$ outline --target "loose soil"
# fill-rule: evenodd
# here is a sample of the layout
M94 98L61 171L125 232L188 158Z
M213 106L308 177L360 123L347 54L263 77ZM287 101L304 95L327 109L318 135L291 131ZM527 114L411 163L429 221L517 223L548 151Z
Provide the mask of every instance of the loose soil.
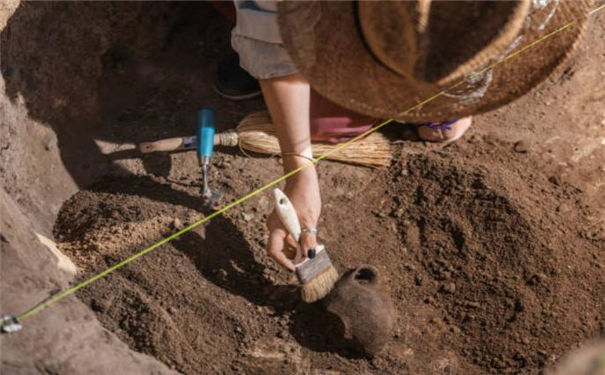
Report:
M323 202L320 236L340 272L367 262L378 268L398 313L392 341L375 359L362 358L337 337L337 323L324 313L321 304L306 305L299 300L293 276L278 268L265 254L266 237L265 220L271 209L270 194L261 194L81 290L77 296L92 308L103 325L135 350L151 355L185 374L430 374L539 373L580 343L605 332L604 180L605 150L601 145L605 127L603 71L605 10L594 18L576 59L569 62L541 88L504 109L476 117L473 129L460 141L444 148L407 141L395 147L396 160L390 168L375 170L322 161L319 171ZM192 153L140 155L119 145L192 134L196 110L205 105L216 109L219 128L231 127L246 114L262 108L262 101L227 102L211 89L213 67L227 51L230 26L207 4L163 5L79 3L37 5L25 3L12 18L13 45L28 46L3 55L2 70L10 97L23 97L31 116L54 127L62 161L76 183L84 188L64 203L53 230L60 247L79 267L81 280L110 266L210 213L201 206L198 163ZM230 202L280 175L282 169L276 159L243 157L238 151L220 149L213 162L211 184ZM409 133L392 125L388 134L399 139ZM29 187L12 184L16 196ZM67 16L56 17L49 9L55 6ZM143 8L150 11L140 22L136 21ZM49 35L64 36L48 43ZM42 177L53 171L35 170ZM34 35L28 31L40 23Z
M514 151L514 144L476 135L456 145L426 153L401 152L400 160L387 170L372 170L326 162L319 170L324 200L321 237L340 271L368 262L380 270L398 313L392 343L373 360L361 358L327 329L337 325L328 320L320 304L306 305L299 301L293 279L264 255L265 238L264 221L271 209L269 194L263 194L124 267L79 293L79 297L91 306L103 324L136 350L148 353L183 373L311 373L314 368L342 373L536 373L582 340L597 336L605 327L604 312L605 278L602 242L586 232L586 219L595 214L582 200L579 188L530 168L526 154ZM184 174L176 180L150 176L108 178L74 196L63 205L54 230L63 250L73 258L86 276L104 269L153 242L203 217L198 174ZM280 171L277 161L261 159L256 179L245 178L247 158L219 153L213 183L231 199Z
M103 325L136 351L147 353L186 374L431 374L540 373L575 346L604 332L605 135L605 11L595 13L577 54L538 89L504 108L475 117L472 129L459 142L446 148L405 141L396 148L396 161L389 169L373 170L323 161L319 169L324 202L320 235L340 272L367 262L378 267L398 313L392 341L374 360L360 357L336 337L338 324L325 315L321 306L300 303L293 278L267 259L264 221L271 208L269 194L258 196L81 290L77 296L94 311ZM55 225L55 240L80 268L80 280L114 264L209 213L200 204L198 163L193 153L141 155L130 148L133 143L194 134L196 110L206 106L215 108L220 129L231 128L246 114L264 108L261 100L229 102L212 91L212 71L228 50L231 25L208 3L62 2L21 2L0 35L1 106L0 167L2 203L2 293L4 310L19 312L64 286L66 279L31 231L47 235L60 203L78 186L82 190L64 203ZM18 336L2 336L4 373L164 373L152 360L126 351L113 336L105 334L74 300L57 303L32 319ZM213 162L211 183L229 202L281 174L277 160L243 157L238 151L220 149ZM391 125L388 133L398 140L409 133Z

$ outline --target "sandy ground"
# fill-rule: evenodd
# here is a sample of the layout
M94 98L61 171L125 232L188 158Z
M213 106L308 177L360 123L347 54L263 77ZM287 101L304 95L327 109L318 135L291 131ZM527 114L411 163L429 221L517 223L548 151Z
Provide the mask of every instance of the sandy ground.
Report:
M398 314L391 344L373 360L364 359L348 348L337 336L325 333L331 321L320 306L300 303L290 277L265 256L266 233L263 222L271 209L269 194L260 195L78 293L107 330L115 334L132 349L152 356L182 373L264 373L268 374L429 373L537 373L555 363L565 352L605 331L605 255L602 250L605 239L605 113L604 100L605 14L597 14L576 56L537 90L505 108L476 117L472 130L458 143L445 147L406 141L395 146L396 160L389 169L369 169L322 161L319 171L324 203L320 233L339 271L367 262L378 267ZM162 21L158 27L168 30L160 41L143 36L107 47L101 63L88 68L98 93L92 97L76 97L85 85L79 81L57 89L36 73L11 72L6 66L33 61L29 53L9 55L2 65L8 93L23 95L31 114L51 124L57 135L62 160L81 191L64 202L52 231L61 248L80 269L79 279L103 269L208 213L200 208L198 163L192 153L140 156L131 150L131 143L193 133L195 110L202 106L215 107L221 127L231 127L248 112L262 108L262 102L230 103L213 94L209 84L212 66L224 51L229 27L216 16L202 27L191 20L210 9L183 8L180 22ZM218 150L212 166L212 184L230 201L280 175L278 160L246 157L235 150ZM15 36L36 17L18 11L11 30ZM394 137L408 136L405 128L389 128L387 134ZM60 49L46 65L62 67ZM141 23L168 17L160 10ZM62 99L79 102L78 111L62 104ZM59 21L49 21L51 30L61 28ZM21 193L18 186L8 193ZM115 25L116 36L123 26ZM45 95L55 101L40 100Z

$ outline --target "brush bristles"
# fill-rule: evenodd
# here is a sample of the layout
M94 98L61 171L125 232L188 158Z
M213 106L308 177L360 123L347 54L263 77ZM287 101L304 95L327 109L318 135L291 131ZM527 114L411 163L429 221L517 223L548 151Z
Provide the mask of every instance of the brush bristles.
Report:
M278 140L275 134L275 129L267 112L258 112L250 115L243 119L237 127L237 131L239 138L239 143L241 147L249 151L273 155L281 153ZM372 133L366 137L350 145L331 154L327 158L329 159L368 166L390 166L392 155L389 142L381 133ZM332 150L338 146L337 144L313 142L312 147L313 156L316 157Z
M309 281L301 286L301 297L304 302L311 303L317 301L325 297L333 288L339 277L337 270L332 266L328 266L325 271L313 278Z

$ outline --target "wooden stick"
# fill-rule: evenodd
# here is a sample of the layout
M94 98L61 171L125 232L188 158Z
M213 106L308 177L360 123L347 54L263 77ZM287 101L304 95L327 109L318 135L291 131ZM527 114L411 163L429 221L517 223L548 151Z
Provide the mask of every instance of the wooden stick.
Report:
M236 129L232 129L214 135L214 146L220 146L235 147L239 145L244 150L272 155L280 154L279 142L269 116L267 112L259 112L249 115L241 120ZM327 158L333 160L373 167L382 167L390 165L392 156L389 142L382 134L374 133L346 148L330 154ZM179 137L164 139L153 142L147 142L139 144L139 149L142 153L182 151L196 149L196 136ZM334 144L322 142L312 142L313 157L317 157L338 147Z
M139 150L141 153L164 152L168 152L192 150L197 148L197 136L187 136L185 137L176 137L163 139L151 142L144 142L139 144ZM227 146L232 147L237 146L238 140L238 136L236 130L229 130L214 135L214 146Z

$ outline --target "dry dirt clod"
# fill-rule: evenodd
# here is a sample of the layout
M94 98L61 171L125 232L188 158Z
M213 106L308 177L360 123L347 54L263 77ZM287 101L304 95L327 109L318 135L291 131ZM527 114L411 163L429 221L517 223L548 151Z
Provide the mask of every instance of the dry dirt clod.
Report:
M545 275L542 273L538 273L533 275L527 280L527 284L531 286L536 286L534 285L542 284L546 279L546 275Z
M530 151L530 145L527 141L521 140L516 142L515 143L513 147L514 151L518 153L526 153Z
M178 218L174 218L171 223L171 228L175 230L181 230L179 229L185 228L184 227L180 219Z
M456 287L455 283L446 283L441 286L440 290L445 293L452 294L456 291Z
M423 279L421 275L420 274L416 274L414 278L414 281L417 286L421 286L423 282Z
M94 311L102 313L107 311L109 304L105 301L97 299L92 299L91 302L91 307Z

